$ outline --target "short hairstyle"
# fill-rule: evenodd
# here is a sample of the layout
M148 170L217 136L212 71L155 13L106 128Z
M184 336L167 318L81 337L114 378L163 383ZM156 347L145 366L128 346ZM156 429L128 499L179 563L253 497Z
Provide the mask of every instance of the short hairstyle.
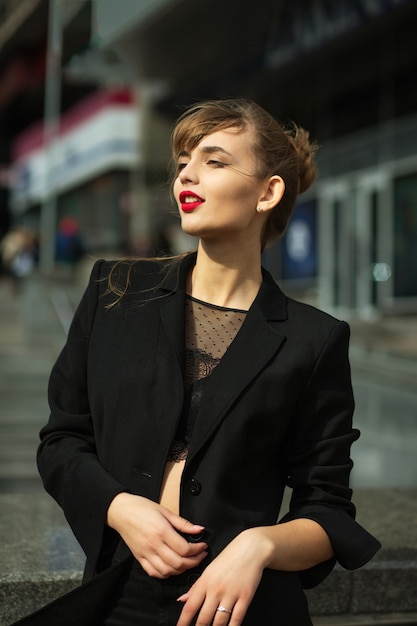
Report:
M278 204L270 213L262 238L262 249L271 244L283 234L296 204L296 197L305 191L314 181L317 175L317 169L314 159L318 144L310 141L308 132L294 123L285 126L252 100L237 98L201 101L190 106L178 119L172 135L172 156L175 164L183 152L190 152L208 135L227 128L236 128L242 130L253 129L253 143L252 148L257 164L256 176L262 179L278 175L284 180L285 190L282 198Z

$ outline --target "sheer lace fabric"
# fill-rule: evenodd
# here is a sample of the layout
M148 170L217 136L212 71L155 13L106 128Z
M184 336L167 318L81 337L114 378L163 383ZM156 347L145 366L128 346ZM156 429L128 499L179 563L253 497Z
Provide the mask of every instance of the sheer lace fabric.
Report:
M184 402L183 411L177 432L168 457L168 461L178 461L186 459L194 422L203 396L206 381L220 362L223 356L238 332L246 316L246 311L220 307L197 300L187 295L185 310L185 349Z

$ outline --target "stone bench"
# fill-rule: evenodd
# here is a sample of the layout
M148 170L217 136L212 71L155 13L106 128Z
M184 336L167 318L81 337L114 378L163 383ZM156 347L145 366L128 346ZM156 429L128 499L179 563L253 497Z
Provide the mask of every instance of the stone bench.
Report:
M371 624L402 625L417 625L417 488L361 489L354 490L358 521L379 539L384 546L372 561L360 570L349 572L337 567L321 585L307 592L310 608L315 626L366 626ZM6 494L0 495L0 609L0 626L6 626L77 586L81 580L84 557L59 508L46 493Z

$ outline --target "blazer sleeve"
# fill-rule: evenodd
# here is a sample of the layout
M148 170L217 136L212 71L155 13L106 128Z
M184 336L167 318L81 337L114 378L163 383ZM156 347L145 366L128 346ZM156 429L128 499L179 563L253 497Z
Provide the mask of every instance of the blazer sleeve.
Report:
M69 523L80 544L94 568L106 542L116 542L116 534L105 523L108 506L116 495L126 489L107 472L100 462L96 452L92 417L89 406L87 372L89 339L94 320L99 295L100 271L103 261L98 261L93 268L88 286L77 309L70 327L66 343L51 372L48 389L50 416L48 423L40 432L41 441L37 456L38 467L46 489L62 508Z
M360 436L359 430L351 428L354 404L348 355L349 327L345 322L337 322L320 353L310 378L298 405L285 454L285 468L288 486L293 489L289 512L279 522L285 522L298 518L312 519L322 526L330 538L336 558L300 573L304 588L309 588L318 584L329 574L337 560L346 569L359 568L369 560L381 546L379 542L355 521L355 508L351 500L352 492L349 486L349 477L353 465L350 455L351 444Z

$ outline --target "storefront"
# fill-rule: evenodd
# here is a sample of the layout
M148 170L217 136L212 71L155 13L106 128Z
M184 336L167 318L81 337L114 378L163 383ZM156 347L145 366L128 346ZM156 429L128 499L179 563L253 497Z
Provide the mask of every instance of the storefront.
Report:
M88 250L124 250L127 245L131 209L130 196L130 173L136 170L140 159L140 149L138 131L140 112L131 91L125 90L98 91L64 114L60 122L58 136L53 145L45 146L42 123L36 124L16 138L13 147L14 184L12 188L10 203L16 219L34 228L39 225L43 204L51 193L56 196L55 227L63 217L70 216L77 221Z
M320 305L340 315L356 314L364 318L371 318L379 312L412 312L417 310L417 154L415 148L417 144L417 118L413 116L398 121L395 125L390 123L346 139L340 139L328 148L324 147L320 163L321 175L316 187L319 209L319 297Z
M417 117L411 116L394 123L388 123L324 145L318 152L319 177L311 190L301 197L283 239L264 254L266 264L278 281L284 285L286 291L344 318L358 317L371 320L382 313L412 313L417 311L417 154Z

